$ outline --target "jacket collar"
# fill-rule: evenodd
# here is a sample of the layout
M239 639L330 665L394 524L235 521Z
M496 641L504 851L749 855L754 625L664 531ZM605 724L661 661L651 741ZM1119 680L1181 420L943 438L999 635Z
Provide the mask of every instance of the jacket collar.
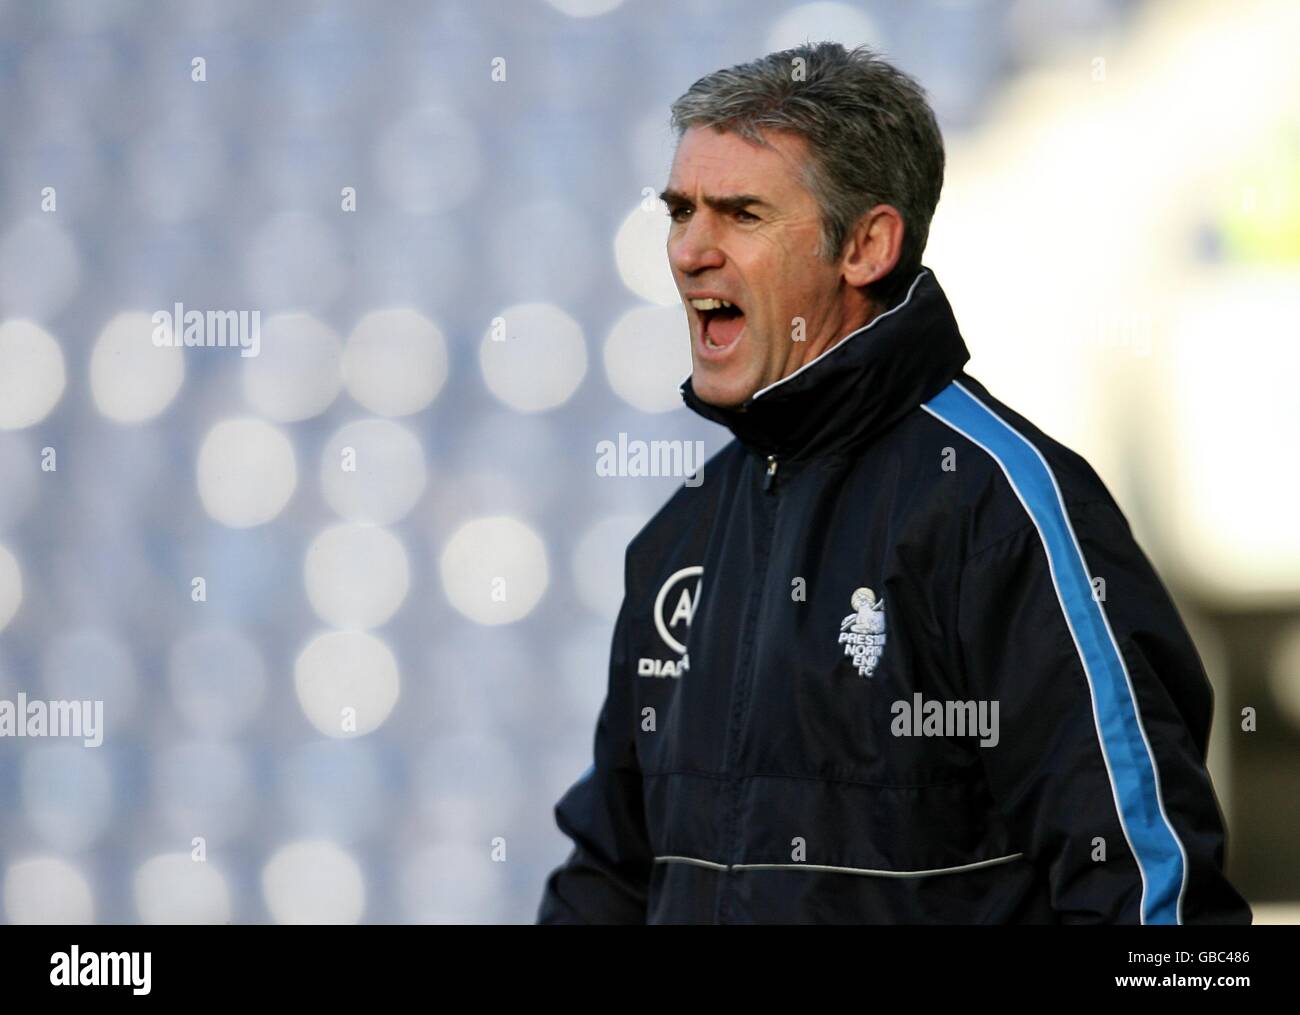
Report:
M726 426L741 443L763 454L789 459L843 453L867 443L921 403L933 397L958 375L970 357L947 299L930 269L922 267L903 299L788 376L761 390L740 406L725 409L703 402L695 393L689 376L680 388L687 406L703 417Z

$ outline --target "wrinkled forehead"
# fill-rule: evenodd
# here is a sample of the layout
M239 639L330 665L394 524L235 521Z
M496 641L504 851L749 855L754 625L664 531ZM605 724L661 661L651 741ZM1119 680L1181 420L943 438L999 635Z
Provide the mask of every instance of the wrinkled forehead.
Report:
M764 131L765 145L758 145L736 133L707 127L693 127L684 132L677 146L669 175L668 187L694 199L702 194L711 196L741 193L756 194L776 204L792 202L807 193L803 173L807 157L806 142L799 136L786 132Z

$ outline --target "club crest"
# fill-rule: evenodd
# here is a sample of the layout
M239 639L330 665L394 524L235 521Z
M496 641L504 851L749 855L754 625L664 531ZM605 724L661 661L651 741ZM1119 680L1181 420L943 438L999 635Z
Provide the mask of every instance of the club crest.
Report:
M850 657L861 676L868 677L872 676L883 653L886 640L884 600L877 598L872 589L863 587L853 591L850 602L855 611L842 620L839 641L844 647L844 654Z

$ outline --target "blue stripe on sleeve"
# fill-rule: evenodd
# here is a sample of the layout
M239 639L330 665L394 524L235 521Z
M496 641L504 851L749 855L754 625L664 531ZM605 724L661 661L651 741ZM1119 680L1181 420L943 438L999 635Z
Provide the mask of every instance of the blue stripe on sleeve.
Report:
M1054 476L1038 449L956 380L922 407L984 450L998 463L1038 530L1045 549L1053 582L1087 679L1102 751L1121 824L1138 864L1143 884L1141 922L1156 924L1181 924L1182 899L1186 875L1186 855L1163 807L1154 757L1147 740L1129 675L1102 606L1094 597L1089 573Z

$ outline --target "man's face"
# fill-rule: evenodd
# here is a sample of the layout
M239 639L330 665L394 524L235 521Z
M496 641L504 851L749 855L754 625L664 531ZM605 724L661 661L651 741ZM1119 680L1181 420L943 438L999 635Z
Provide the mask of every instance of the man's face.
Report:
M821 234L820 208L800 179L800 168L808 159L805 141L793 134L766 132L771 148L753 145L737 135L708 128L690 128L681 137L664 194L672 220L666 251L690 321L694 390L706 403L733 407L796 369L809 358L806 350L823 348L849 330L845 284L838 267L818 257ZM697 301L709 297L730 301L737 310L698 309ZM796 317L804 321L799 333Z

